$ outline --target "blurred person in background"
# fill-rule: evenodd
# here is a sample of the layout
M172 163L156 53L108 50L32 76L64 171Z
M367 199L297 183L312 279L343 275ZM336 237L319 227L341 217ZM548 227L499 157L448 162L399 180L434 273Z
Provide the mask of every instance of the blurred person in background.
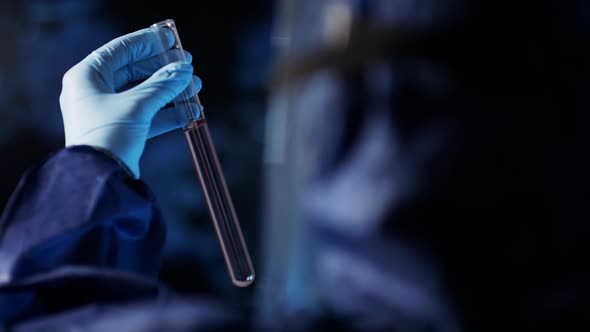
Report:
M479 1L297 1L281 1L277 11L275 76L270 82L264 162L266 195L257 297L246 307L210 297L183 297L168 291L153 278L163 234L155 197L137 176L136 153L130 161L115 147L68 147L27 174L2 217L0 251L6 281L0 288L3 322L24 332L69 326L85 330L174 331L234 330L311 331L334 329L352 331L431 331L566 330L588 325L585 311L590 305L589 275L584 266L589 256L587 209L590 159L584 148L588 140L588 52L583 45L588 36L589 7L582 1ZM157 73L147 81L174 85L176 94L190 78L190 71L176 67L166 78ZM92 205L80 194L47 209L49 191L75 190L104 193L90 196ZM163 99L138 112L130 95L121 94L115 106L151 117L166 103ZM148 131L126 137L125 142L141 153ZM67 98L61 98L65 124L71 112L86 112L94 107L72 108ZM63 215L58 205L69 204L72 212L93 208L93 213ZM171 100L170 90L149 95ZM86 123L83 119L70 122L73 129ZM106 142L120 134L105 133ZM75 83L77 76L71 74L66 82Z
M332 318L358 330L431 331L568 330L587 325L585 309L590 306L589 276L583 264L590 258L588 197L590 157L587 151L589 54L585 44L588 37L590 9L585 1L309 1L282 1L281 22L274 37L278 50L278 68L271 85L269 139L264 162L271 194L267 199L266 241L264 252L272 252L258 278L268 278L268 286L261 291L260 319L272 326L290 327L302 317Z

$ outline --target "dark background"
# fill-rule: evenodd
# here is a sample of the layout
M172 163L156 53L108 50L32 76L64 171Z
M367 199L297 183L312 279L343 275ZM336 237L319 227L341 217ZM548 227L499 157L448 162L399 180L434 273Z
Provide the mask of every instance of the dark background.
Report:
M265 82L271 57L270 34L272 29L273 1L261 0L232 3L230 11L226 2L215 1L171 2L169 6L165 2L77 0L21 0L0 2L0 35L3 45L0 55L0 150L2 154L0 203L3 207L24 171L64 145L63 126L59 106L62 76L72 66L92 51L115 37L146 27L156 22L171 18L175 20L185 49L192 53L195 72L204 83L200 96L244 233L257 267L258 262L262 150L266 95ZM170 286L186 294L207 292L246 301L256 286L243 289L231 286L217 240L202 197L197 177L182 132L177 130L148 141L142 161L142 177L155 192L168 224L168 234L161 276Z

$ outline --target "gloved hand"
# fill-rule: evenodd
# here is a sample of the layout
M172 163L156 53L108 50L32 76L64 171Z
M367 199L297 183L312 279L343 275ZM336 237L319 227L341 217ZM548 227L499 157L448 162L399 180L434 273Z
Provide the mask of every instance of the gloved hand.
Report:
M185 51L187 62L174 62L162 67L161 52L181 52L177 50L168 50L174 44L174 35L169 29L161 29L156 32L147 28L125 35L115 39L93 52L64 74L60 103L64 125L66 147L77 145L88 145L107 150L124 162L138 179L140 175L139 163L147 139L174 129L180 126L172 109L160 110L186 88L191 80L195 79L195 88L200 89L200 80L192 75L191 54ZM163 48L160 39L170 43Z

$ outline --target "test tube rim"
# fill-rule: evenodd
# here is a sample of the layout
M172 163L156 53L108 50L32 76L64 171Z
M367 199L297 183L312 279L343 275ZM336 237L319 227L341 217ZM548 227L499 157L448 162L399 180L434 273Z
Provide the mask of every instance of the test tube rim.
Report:
M150 28L166 27L169 28L176 28L175 20L173 19L166 19L152 24L151 26L150 24Z

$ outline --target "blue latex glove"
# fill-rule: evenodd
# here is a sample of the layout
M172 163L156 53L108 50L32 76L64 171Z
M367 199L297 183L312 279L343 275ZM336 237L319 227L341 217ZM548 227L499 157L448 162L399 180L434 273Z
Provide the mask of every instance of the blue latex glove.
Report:
M93 52L73 67L64 75L60 103L64 125L66 147L77 145L88 145L107 150L124 162L138 179L140 175L139 163L147 139L174 129L180 126L173 109L160 110L186 88L193 77L196 89L200 89L200 80L192 75L191 54L185 51L187 62L175 62L162 67L161 52L181 52L177 50L168 50L174 44L174 35L169 29L161 29L156 32L149 29L143 29L115 39ZM159 39L170 43L163 48Z

